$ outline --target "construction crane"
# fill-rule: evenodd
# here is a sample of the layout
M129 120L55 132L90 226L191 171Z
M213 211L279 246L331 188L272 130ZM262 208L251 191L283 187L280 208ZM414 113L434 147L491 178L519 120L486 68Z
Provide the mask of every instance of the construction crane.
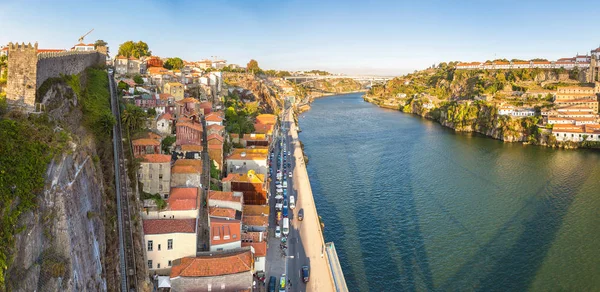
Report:
M82 43L85 37L91 33L94 29L93 27L92 29L78 39L78 42L81 43Z

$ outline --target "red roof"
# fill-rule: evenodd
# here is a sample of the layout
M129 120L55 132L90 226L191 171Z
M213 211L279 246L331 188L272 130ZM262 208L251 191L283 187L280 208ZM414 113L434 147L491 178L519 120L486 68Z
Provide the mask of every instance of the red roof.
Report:
M241 246L244 247L250 246L254 248L254 256L257 257L265 257L267 253L267 242L265 241L261 241L263 242L243 242L242 241Z
M171 188L170 194L168 199L169 209L172 210L193 210L197 209L197 200L198 188Z
M252 253L249 251L245 251L235 254L218 255L197 257L191 257L181 258L180 264L173 266L170 275L171 278L182 277L208 277L217 276L247 272L251 271L252 261Z
M224 126L216 124L212 124L207 126L207 130L221 131L222 130L225 128Z
M171 161L171 157L170 155L162 154L147 154L142 156L143 162L152 163L166 163Z
M182 173L186 173L201 174L202 172L202 161L193 159L178 159L174 164L171 171L172 174Z
M195 233L196 229L196 219L147 219L143 221L143 226L144 234L157 234L180 233Z
M233 192L213 191L212 190L208 192L208 199L211 200L229 201L232 202L242 202L242 200L243 196L234 196Z
M159 120L163 119L168 120L173 120L173 116L169 113L166 113L162 115L159 118Z
M207 115L206 116L206 121L221 122L223 121L223 117L222 119L217 113L214 112Z
M220 141L221 142L223 142L224 141L222 136L219 135L215 133L212 134L207 137L208 142L209 141L213 139L216 139Z
M135 146L142 145L147 146L145 145L154 146L160 146L160 141L153 139L143 138L139 138L141 139L136 139L132 141L132 144Z

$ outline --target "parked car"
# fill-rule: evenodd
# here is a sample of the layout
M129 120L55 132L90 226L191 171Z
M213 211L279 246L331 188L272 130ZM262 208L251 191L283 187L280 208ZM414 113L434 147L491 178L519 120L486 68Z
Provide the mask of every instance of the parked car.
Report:
M307 283L309 280L309 267L307 266L303 266L301 269L301 277L304 283Z
M280 284L279 282L280 286L279 284L280 291L281 291L285 292L286 284L287 284L286 279L286 274L282 274L280 278Z
M280 238L281 236L281 228L278 226L276 226L275 232L275 236L276 238Z
M303 220L303 213L304 213L303 209L300 209L298 213L298 220L301 221Z
M282 213L281 211L277 211L276 217L277 221L280 221L282 218Z
M293 174L291 170L289 173L289 178L292 178Z
M275 292L276 287L277 283L276 282L276 278L275 276L271 276L269 282L269 292Z

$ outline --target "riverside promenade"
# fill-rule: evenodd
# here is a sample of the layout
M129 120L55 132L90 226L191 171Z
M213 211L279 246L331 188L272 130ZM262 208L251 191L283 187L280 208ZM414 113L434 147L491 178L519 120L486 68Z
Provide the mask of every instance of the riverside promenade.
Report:
M312 192L298 137L296 126L293 120L292 111L289 111L285 118L285 122L289 122L290 127L289 131L291 138L292 153L295 160L293 174L293 184L296 189L297 199L295 212L303 208L304 213L304 221L292 220L292 227L299 230L299 237L304 249L310 268L310 280L306 285L306 291L337 291L330 267L329 259L328 255L325 251L325 243Z

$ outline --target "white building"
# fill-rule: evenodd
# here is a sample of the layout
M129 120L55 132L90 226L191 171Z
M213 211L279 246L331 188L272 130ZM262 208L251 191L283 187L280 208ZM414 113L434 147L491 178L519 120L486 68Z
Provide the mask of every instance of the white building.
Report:
M248 152L235 152L226 158L227 171L230 173L246 173L250 170L254 170L258 174L262 174L266 176L268 173L268 164L267 160L268 154L264 153L251 153L252 149L248 149L247 148Z
M167 275L170 271L173 261L185 257L195 256L197 248L196 228L197 224L197 219L169 219L165 220L157 219L148 219L143 221L144 239L144 248L146 252L147 264L149 271L163 275Z
M94 51L95 49L95 45L93 44L88 44L80 43L76 45L75 45L72 50L77 51Z
M173 119L170 113L166 113L159 116L157 120L156 128L159 132L163 134L168 135L172 134Z

